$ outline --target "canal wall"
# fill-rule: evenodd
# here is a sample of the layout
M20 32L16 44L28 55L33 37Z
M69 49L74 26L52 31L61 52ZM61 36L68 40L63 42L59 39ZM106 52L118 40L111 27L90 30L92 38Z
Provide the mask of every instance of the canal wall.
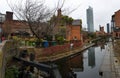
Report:
M77 54L78 53L79 53L85 50L94 45L96 44L92 43L90 44L84 45L83 47L79 47L75 49L67 51L67 52L62 53L54 55L41 57L37 58L37 61L42 62L52 62L56 61L60 59L66 58Z
M11 57L17 55L17 51L16 50L17 44L13 41L2 41L4 42L0 43L0 78L5 78L5 70L7 67L7 63L13 58Z
M52 46L45 48L39 48L41 49L37 51L36 49L36 56L37 54L36 58L42 57L45 56L49 56L58 54L63 53L69 51L71 50L69 49L75 49L79 47L82 47L82 43L80 41L77 41L72 43L73 45L71 48L71 43L66 43L62 45L58 45ZM40 50L41 50L41 51L40 52Z

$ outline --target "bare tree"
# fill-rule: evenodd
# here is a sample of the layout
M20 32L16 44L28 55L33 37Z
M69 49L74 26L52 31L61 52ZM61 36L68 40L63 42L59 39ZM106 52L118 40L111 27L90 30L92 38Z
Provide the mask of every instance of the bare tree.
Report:
M61 29L60 28L62 20L62 16L64 15L68 15L67 16L79 8L80 7L73 8L75 9L68 10L68 7L67 9L64 7L66 0L58 0L57 5L54 9L52 15L53 13L53 16L50 21L50 26L49 26L52 32L51 33L51 34L53 38L53 40L55 40L55 36L56 34L60 34ZM67 34L65 32L62 33ZM66 11L67 11L67 12L66 13ZM56 14L57 14L57 15L56 16Z
M28 25L30 29L33 34L34 35L38 38L41 38L46 31L48 26L47 22L51 15L50 10L49 11L48 7L45 6L43 1L39 1L25 0L24 2L18 5L13 4L15 5L13 6L10 5L12 10L13 11L15 15L19 20L26 21L25 25L26 24Z
M24 0L26 1L21 0L21 4L17 5L19 4L10 5L8 1L8 0L7 1L8 3L15 15L19 20L23 20L27 22L27 26L28 25L30 29L33 34L34 35L38 38L40 38L44 36L44 35L48 35L49 34L53 36L53 38L55 38L55 34L56 35L59 28L57 27L60 25L61 15L59 16L56 17L58 18L54 18L54 17L57 11L63 10L62 7L63 9L66 0L58 0L57 6L53 9L52 10L48 9L49 8L44 5L44 1L30 0ZM71 10L69 14L76 10L78 7L76 8L72 10ZM51 16L54 16L52 17L53 19L50 20ZM49 20L51 21L48 21Z

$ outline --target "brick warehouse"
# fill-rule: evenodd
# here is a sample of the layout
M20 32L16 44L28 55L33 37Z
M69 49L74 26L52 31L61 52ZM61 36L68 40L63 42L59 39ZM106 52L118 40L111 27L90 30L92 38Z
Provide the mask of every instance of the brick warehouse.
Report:
M111 21L112 27L112 31L113 37L118 38L120 38L120 10L119 10L115 12L113 16L112 14L112 20Z
M81 25L80 20L74 20L72 23L72 25L69 25L65 28L67 28L66 32L67 30L66 35L66 39L69 40L81 40Z
M22 31L26 32L31 33L29 26L28 27L27 22L18 20L14 20L13 17L13 12L8 12L7 10L6 14L2 14L4 15L4 20L0 23L1 29L2 27L2 32L8 34L14 33L18 31ZM81 28L82 28L81 24L81 20L74 20L71 25L69 25L65 26L66 30L66 33L64 33L66 37L65 36L66 40L76 40L74 39L79 40L81 40L82 36L81 38ZM59 30L57 29L59 25L59 22L56 27L57 27L56 29L56 31L53 31L57 33ZM58 16L60 17L61 15L62 14L58 12ZM58 19L58 21L60 20L62 19Z
M62 16L61 9L58 9L57 19L58 17L57 22L57 24L55 25L57 25L55 29L57 34L58 31L59 33L59 31L64 29L66 31L61 31L66 33L62 34L62 35L66 35L63 37L67 38L65 39L69 41L72 40L82 40L81 32L82 26L82 20L81 19L73 20L72 24L67 24L69 25L66 24L63 26L62 27L60 22L62 19L61 18Z
M4 19L1 23L1 25L2 33L7 34L15 33L15 32L19 31L31 33L30 29L29 28L29 27L25 21L14 20L13 17L13 12L9 12L7 11L5 15L4 13L5 17Z

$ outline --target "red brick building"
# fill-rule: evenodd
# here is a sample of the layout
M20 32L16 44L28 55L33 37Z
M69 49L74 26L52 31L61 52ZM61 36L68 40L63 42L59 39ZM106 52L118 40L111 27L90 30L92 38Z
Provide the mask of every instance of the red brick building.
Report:
M80 20L74 20L72 24L73 25L68 25L66 28L66 39L69 40L81 40L81 25Z
M72 24L65 24L61 26L62 15L61 10L62 9L58 9L57 14L57 22L56 20L57 23L55 27L55 33L57 34L58 33L62 35L66 38L66 40L70 41L71 40L82 40L81 37L82 39L81 34L82 22L79 18L79 20L73 20Z
M113 16L112 14L112 20L111 21L112 27L112 31L113 37L118 38L120 38L120 10L119 10L115 12Z
M102 36L106 35L105 31L104 30L104 26L99 26L99 31L96 31L96 35L98 36Z
M27 22L23 21L15 20L13 18L13 12L6 12L5 16L5 20L2 24L2 29L3 33L9 34L14 33L18 31L31 33L29 26L28 27ZM66 40L69 40L67 41L72 40L81 40L82 36L81 38L81 26L82 28L81 24L81 20L74 20L71 25L66 25L68 26L65 25L63 29L64 34L62 32L62 35L66 35L65 36ZM57 34L61 29L60 24L60 20L63 20L61 19L62 13L61 15L61 10L58 10L58 16L57 14L58 17L57 22L59 22L55 25L58 25L54 27L56 27L54 32Z
M18 31L31 33L30 29L29 28L29 27L25 21L14 20L13 17L13 12L6 12L5 16L5 20L3 22L1 26L2 26L2 32L5 34L9 34L14 33Z

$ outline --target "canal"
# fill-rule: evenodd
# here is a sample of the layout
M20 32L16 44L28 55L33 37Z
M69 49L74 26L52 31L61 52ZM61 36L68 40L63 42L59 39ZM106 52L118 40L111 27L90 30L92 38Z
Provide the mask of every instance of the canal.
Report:
M77 55L76 56L67 58L63 60L57 61L58 62L54 63L58 65L58 70L59 70L62 77L63 78L101 78L101 76L99 74L99 70L102 63L103 59L106 49L106 45L98 45L100 46L95 46L91 47L87 50L84 51ZM75 77L70 77L73 76Z

